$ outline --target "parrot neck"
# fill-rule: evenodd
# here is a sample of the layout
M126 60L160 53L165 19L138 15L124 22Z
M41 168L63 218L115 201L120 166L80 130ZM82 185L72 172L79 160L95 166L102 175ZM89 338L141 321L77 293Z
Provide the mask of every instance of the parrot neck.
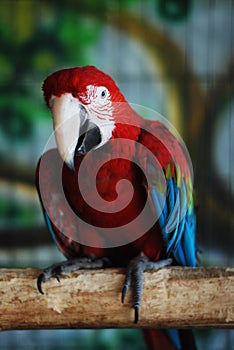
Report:
M112 139L119 138L129 139L130 140L137 141L141 132L141 128L139 126L127 123L117 123L116 122L115 127L112 132Z
M143 123L143 121L141 117L134 111L128 103L122 103L115 109L114 113L115 118L115 126L112 132L112 138L125 138L133 140L137 140L139 137Z

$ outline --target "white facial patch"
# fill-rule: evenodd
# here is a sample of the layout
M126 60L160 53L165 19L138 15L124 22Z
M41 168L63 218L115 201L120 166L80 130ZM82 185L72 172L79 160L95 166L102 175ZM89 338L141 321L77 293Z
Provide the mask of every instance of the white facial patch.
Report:
M104 86L98 86L88 85L87 88L87 100L88 104L84 107L88 110L88 117L93 123L99 127L102 137L102 142L95 148L98 148L107 142L112 136L112 132L115 126L114 122L113 113L113 108L110 93L108 89Z

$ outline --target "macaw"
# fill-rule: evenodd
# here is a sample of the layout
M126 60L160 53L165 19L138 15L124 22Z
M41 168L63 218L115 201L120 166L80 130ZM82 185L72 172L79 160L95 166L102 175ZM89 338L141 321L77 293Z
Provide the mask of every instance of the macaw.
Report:
M54 133L57 147L44 153L39 162L36 173L36 183L46 223L58 247L68 260L49 266L37 279L38 290L43 294L42 283L55 276L59 282L61 274L83 268L96 268L112 266L123 266L127 268L126 277L122 291L122 303L130 285L133 289L133 304L135 316L134 322L138 323L142 286L143 270L158 268L172 264L196 267L195 233L196 229L196 221L194 212L192 174L189 157L181 140L160 120L147 120L141 117L127 101L112 78L94 66L86 66L59 70L53 73L45 79L42 87L45 101L52 114ZM156 350L197 349L190 331L162 330L150 330L143 330L148 348Z

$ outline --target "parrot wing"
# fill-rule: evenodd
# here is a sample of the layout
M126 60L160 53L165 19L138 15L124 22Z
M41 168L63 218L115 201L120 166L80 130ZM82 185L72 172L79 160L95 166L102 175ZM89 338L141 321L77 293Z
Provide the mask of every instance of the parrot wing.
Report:
M178 264L184 266L196 266L195 234L196 226L192 193L193 189L192 182L190 164L185 147L178 138L177 138L160 122L151 122L150 133L143 130L141 143L148 148L155 157L147 157L145 168L150 175L149 194L153 210L157 216L166 247L166 252L168 256L173 256ZM159 166L164 177L159 176Z
M54 241L59 249L67 258L71 258L80 254L80 245L72 240L70 237L77 235L77 223L74 215L73 215L71 210L64 195L64 192L61 181L61 176L63 163L56 149L53 149L43 154L38 163L36 173L36 184L46 224Z

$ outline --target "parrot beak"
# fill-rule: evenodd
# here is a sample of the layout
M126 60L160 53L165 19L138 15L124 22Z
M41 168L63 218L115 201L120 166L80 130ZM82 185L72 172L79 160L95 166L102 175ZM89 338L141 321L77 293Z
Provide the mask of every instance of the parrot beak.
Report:
M85 107L81 104L77 98L72 97L72 95L67 93L59 97L53 97L51 103L51 108L53 119L54 132L59 154L70 169L74 171L74 157L77 155L83 155L98 145L101 141L101 134L98 127L88 119L88 113Z

